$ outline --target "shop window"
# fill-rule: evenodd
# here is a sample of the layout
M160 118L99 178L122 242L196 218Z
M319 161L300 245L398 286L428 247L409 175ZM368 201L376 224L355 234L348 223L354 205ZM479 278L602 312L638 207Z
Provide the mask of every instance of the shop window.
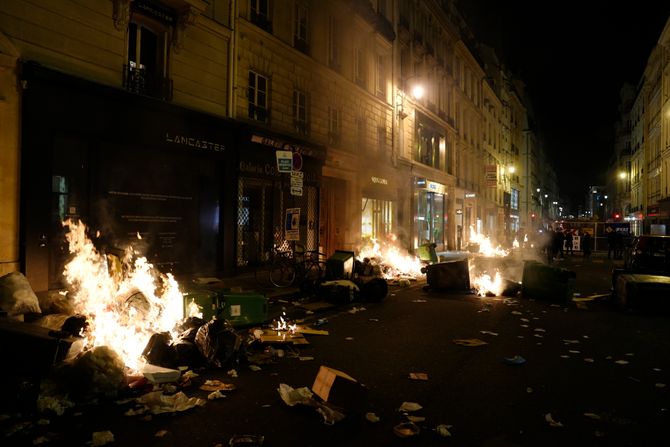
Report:
M145 11L137 6L133 11L128 28L127 62L124 68L124 86L128 91L165 100L170 100L172 96L172 82L168 77L169 36L175 17L168 11L159 11L152 8ZM137 3L142 6L145 3Z
M415 242L415 248L426 243L434 243L440 246L444 243L444 227L445 223L444 214L444 195L424 190L417 190L415 194L416 212L416 228L417 230Z
M294 90L293 95L293 114L294 128L296 132L304 135L308 133L307 112L307 95L303 92L298 90Z
M251 22L260 28L268 32L272 32L272 24L270 16L269 0L250 0L249 7L250 16L249 18Z
M294 48L307 55L309 51L308 30L308 10L306 6L297 2L295 6L294 29L293 37L294 41Z
M250 119L266 123L269 121L268 98L269 79L253 71L249 71L248 82L248 116Z
M361 235L363 239L381 239L393 233L394 217L394 202L390 201L366 198L362 198L362 220Z

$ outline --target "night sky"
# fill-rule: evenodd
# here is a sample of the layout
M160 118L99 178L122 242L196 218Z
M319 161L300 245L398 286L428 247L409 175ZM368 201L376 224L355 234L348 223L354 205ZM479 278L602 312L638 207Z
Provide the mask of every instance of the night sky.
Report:
M625 81L637 86L649 56L659 37L670 14L670 1L628 0L617 2L588 0L555 2L519 0L459 0L458 5L478 40L494 48L507 67L526 83L540 132L544 136L549 159L557 173L561 195L571 199L573 213L582 201L588 186L605 184L605 171L613 150L613 128L618 115L619 91Z

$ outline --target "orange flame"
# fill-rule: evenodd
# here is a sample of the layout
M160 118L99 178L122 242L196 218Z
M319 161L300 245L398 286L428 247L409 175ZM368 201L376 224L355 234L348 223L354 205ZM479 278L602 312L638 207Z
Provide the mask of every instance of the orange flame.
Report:
M89 327L86 334L88 347L105 345L116 351L123 359L127 367L138 371L143 364L142 353L153 333L173 330L176 322L184 317L183 298L176 281L171 274L162 275L143 256L132 261L132 251L129 247L123 260L123 270L117 271L109 265L107 257L97 251L94 245L86 235L84 223L68 220L62 224L70 230L66 236L73 259L65 266L64 276L71 289L70 295L75 311L87 317Z

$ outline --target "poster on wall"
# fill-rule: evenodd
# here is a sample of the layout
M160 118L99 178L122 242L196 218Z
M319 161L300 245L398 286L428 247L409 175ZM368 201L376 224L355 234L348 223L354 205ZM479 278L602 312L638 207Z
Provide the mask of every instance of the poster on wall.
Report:
M299 232L300 212L300 208L286 208L285 231L285 239L288 241L295 241L299 240Z

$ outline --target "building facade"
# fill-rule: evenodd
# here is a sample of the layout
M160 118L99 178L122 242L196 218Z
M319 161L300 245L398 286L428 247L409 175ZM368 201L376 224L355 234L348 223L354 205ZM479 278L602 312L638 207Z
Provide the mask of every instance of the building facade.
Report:
M82 219L90 228L100 249L112 252L127 244L136 245L155 265L178 276L232 275L255 268L295 242L329 255L339 249L356 250L371 239L393 241L412 252L424 243L434 243L439 251L465 248L471 229L504 244L538 224L531 215L541 209L534 189L541 186L542 144L531 125L526 99L519 92L519 83L498 62L493 51L481 48L452 1L269 0L121 0L101 1L46 0L37 6L25 0L6 0L0 7L0 158L2 173L0 180L0 274L16 270L24 272L37 292L60 288L62 267L67 257L62 222L69 218Z

